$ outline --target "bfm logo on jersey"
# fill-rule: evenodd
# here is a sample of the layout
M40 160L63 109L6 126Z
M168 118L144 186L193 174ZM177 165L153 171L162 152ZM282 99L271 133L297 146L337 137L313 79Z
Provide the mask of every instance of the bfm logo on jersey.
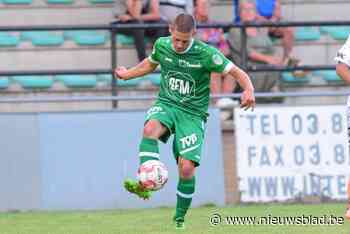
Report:
M191 76L190 74L179 71L169 71L165 77L166 87L167 85L166 91L170 97L177 100L178 101L183 102L195 96L195 81Z
M188 136L184 136L186 137L180 138L180 139L182 146L182 148L186 148L191 146L195 144L197 141L197 137L195 133L192 134Z
M189 94L190 92L190 82L185 80L178 79L171 77L169 80L169 88L174 91L178 90L179 93L183 95Z

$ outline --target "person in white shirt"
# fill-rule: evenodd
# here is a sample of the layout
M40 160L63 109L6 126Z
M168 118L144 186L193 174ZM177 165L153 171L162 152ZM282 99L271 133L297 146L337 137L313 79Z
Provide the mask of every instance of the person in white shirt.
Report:
M350 85L350 35L345 43L337 53L335 60L337 62L336 69L337 74L348 84ZM350 219L350 181L348 181L347 188L348 199L349 199L346 212L345 215L346 218ZM350 139L350 97L349 95L347 102L347 115L348 127L349 141Z

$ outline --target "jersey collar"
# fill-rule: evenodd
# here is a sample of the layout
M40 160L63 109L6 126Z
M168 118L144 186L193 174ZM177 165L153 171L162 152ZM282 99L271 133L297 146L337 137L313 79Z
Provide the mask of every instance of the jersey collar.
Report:
M181 52L177 52L174 48L172 44L172 47L173 51L174 51L179 54L184 54L188 52L191 48L194 42L194 39L192 38L190 43L188 47L183 51Z

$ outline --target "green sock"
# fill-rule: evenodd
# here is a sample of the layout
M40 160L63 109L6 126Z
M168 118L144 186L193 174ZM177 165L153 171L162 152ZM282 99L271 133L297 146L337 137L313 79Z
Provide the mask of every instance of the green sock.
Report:
M189 209L195 189L195 176L194 176L190 179L184 179L180 178L178 183L177 190L177 196L176 213L174 219L176 220L180 220L184 221L184 218L188 209Z
M139 149L140 165L145 162L149 160L159 160L159 155L158 140L147 138L143 137L139 147Z

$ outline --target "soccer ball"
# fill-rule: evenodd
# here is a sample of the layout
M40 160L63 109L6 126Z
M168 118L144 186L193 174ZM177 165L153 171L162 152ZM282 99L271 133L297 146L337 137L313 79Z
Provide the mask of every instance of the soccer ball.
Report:
M168 179L168 171L164 164L158 160L149 160L144 163L139 167L137 175L139 182L142 186L148 190L150 190L155 191L160 189L164 186Z

